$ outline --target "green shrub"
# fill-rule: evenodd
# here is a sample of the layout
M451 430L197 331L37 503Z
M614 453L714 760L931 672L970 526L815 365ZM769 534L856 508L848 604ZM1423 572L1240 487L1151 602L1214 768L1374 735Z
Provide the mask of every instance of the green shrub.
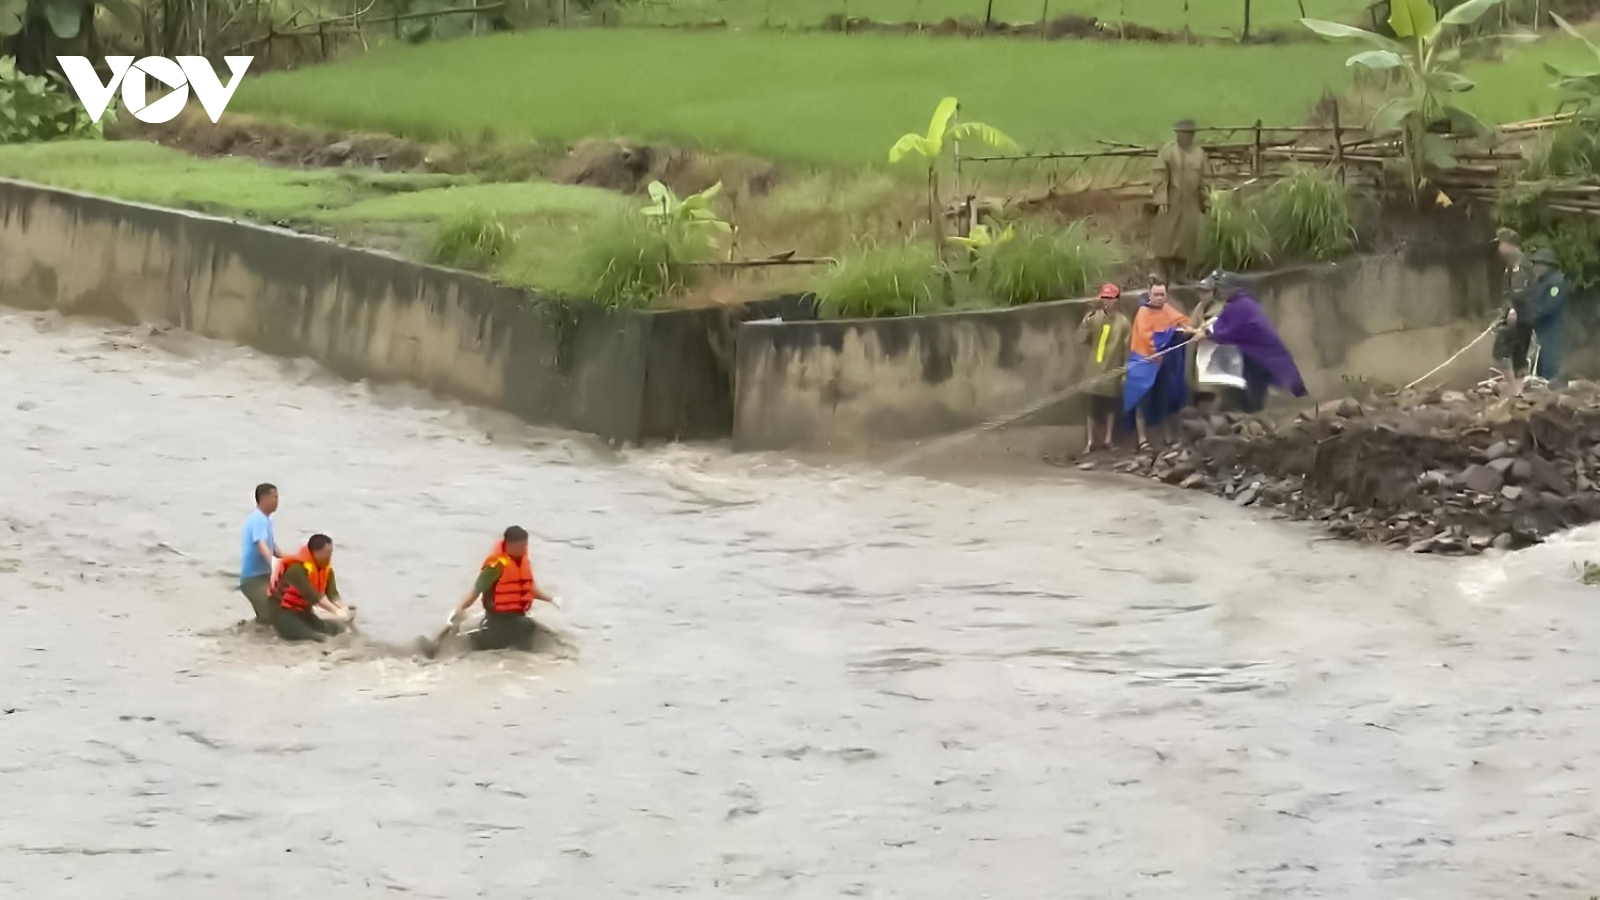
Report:
M680 295L702 279L709 271L703 264L710 261L717 251L707 243L703 232L680 224L659 225L632 214L613 219L586 232L581 250L574 261L573 293L610 307L644 307L661 298Z
M437 264L464 269L487 270L508 254L514 239L511 233L497 217L480 209L473 208L460 213L447 220L436 232L429 259Z
M1540 137L1523 168L1522 178L1526 180L1541 180L1555 178L1585 178L1600 172L1600 120L1591 115L1586 115L1568 121L1552 129Z
M1255 205L1243 190L1219 190L1212 192L1202 231L1203 257L1208 266L1235 271L1245 271L1270 260L1270 235Z
M844 318L863 318L911 314L933 311L940 307L948 272L941 265L932 247L924 241L866 247L841 259L840 264L826 272L816 292L822 311L828 316Z
M993 244L982 251L977 269L977 286L992 303L1007 306L1081 297L1107 279L1111 269L1121 261L1122 255L1115 245L1092 235L1082 222L1074 222L1063 228L1025 226L1010 238Z
M1498 224L1514 229L1522 236L1524 251L1530 252L1541 247L1547 247L1554 251L1561 269L1576 288L1585 289L1600 282L1600 221L1586 215L1578 215L1551 209L1546 184L1532 183L1502 190L1495 206L1495 219Z
M114 119L115 103L108 107L100 123L95 123L67 87L58 81L23 73L17 68L14 57L0 57L0 143L29 143L53 140L103 138L103 126Z
M1294 260L1329 261L1345 255L1354 248L1356 240L1350 192L1327 169L1299 167L1272 185L1265 198L1266 212L1263 218L1271 227L1270 257L1281 261Z

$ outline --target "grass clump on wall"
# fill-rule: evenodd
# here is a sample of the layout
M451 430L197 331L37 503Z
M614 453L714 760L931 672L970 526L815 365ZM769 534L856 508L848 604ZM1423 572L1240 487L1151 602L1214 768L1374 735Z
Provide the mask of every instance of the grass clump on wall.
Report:
M704 278L715 249L700 231L677 223L663 225L643 220L634 215L619 216L587 231L573 266L568 293L610 307L644 308L663 298L679 296Z
M842 318L865 318L913 314L933 311L939 308L947 275L931 246L923 240L892 244L866 246L843 259L823 276L816 293L824 315Z
M1122 255L1115 245L1091 234L1083 222L1074 222L1064 227L1029 225L983 251L978 263L976 285L987 301L996 305L1015 306L1039 302L1083 297L1109 277L1113 268L1121 261Z
M430 252L430 259L433 263L462 269L481 270L490 269L510 252L515 237L498 218L480 209L473 208L461 212L447 220L436 232Z
M1284 260L1331 261L1350 252L1355 247L1356 237L1350 191L1326 169L1302 167L1273 184L1266 195L1266 218L1273 239L1272 258Z

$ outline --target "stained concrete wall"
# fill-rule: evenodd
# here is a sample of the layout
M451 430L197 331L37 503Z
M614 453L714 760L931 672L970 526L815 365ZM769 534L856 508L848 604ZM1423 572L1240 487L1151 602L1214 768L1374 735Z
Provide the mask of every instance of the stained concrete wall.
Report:
M509 411L526 420L577 429L620 442L727 436L731 427L730 354L717 334L728 327L722 310L645 313L557 303L465 273L428 266L292 232L0 179L0 302L19 307L178 327L284 356L310 357L348 378L405 381L466 401Z
M1074 333L1089 300L1040 304L1014 309L873 320L754 322L739 327L735 373L734 442L737 449L807 448L845 451L949 433L1014 412L1082 381L1084 350ZM1255 293L1293 353L1314 396L1346 392L1348 378L1404 385L1450 357L1482 331L1496 308L1501 272L1488 242L1455 254L1397 254L1272 273L1256 280ZM1489 362L1489 341L1483 342L1438 376L1446 382L1481 378ZM1084 399L1075 397L1027 419L1027 424L1058 424L1081 421Z

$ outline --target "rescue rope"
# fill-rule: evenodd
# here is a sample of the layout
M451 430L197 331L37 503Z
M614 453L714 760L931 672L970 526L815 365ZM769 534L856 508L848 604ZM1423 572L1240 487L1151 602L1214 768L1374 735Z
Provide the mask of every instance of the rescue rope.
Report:
M1498 319L1489 325L1485 330L1441 364L1419 378L1405 386L1404 390L1408 390L1417 386L1452 364L1469 350L1491 334L1499 324Z
M980 434L1002 428L1080 393L1086 392L1101 381L1123 376L1131 366L1125 365L1082 381L1011 412L967 428L910 450L891 461L890 467L903 466L921 459L934 451L948 448ZM1157 360L1169 353L1186 348L1195 340L1191 338L1145 358L1147 362Z
M890 467L900 467L917 461L936 451L949 448L981 434L1005 427L1076 395L1087 391L1101 381L1124 375L1130 367L1125 365L1077 383L1018 409L914 448L898 456L889 463ZM1415 387L1451 365L1493 332L1499 323L1497 319L1448 359L1403 388L1407 390ZM1153 361L1169 353L1186 348L1195 340L1190 339L1159 352L1146 359Z

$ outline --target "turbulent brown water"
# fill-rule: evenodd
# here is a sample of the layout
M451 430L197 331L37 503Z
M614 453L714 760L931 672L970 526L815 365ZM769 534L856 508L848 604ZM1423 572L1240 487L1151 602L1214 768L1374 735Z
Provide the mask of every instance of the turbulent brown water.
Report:
M1340 545L1216 500L1049 470L950 482L679 448L613 455L582 440L444 406L407 391L344 384L314 369L193 339L1 314L0 347L0 896L21 898L748 897L1052 900L1065 897L1588 897L1600 877L1600 595L1575 583L1571 563L1600 550L1586 531L1513 555L1460 563ZM280 542L330 532L345 594L361 606L367 639L320 650L272 644L235 625L247 607L233 589L239 527L257 480L281 485ZM488 542L511 521L532 530L540 575L567 604L555 617L576 633L576 661L493 655L428 663L396 653L467 589Z

